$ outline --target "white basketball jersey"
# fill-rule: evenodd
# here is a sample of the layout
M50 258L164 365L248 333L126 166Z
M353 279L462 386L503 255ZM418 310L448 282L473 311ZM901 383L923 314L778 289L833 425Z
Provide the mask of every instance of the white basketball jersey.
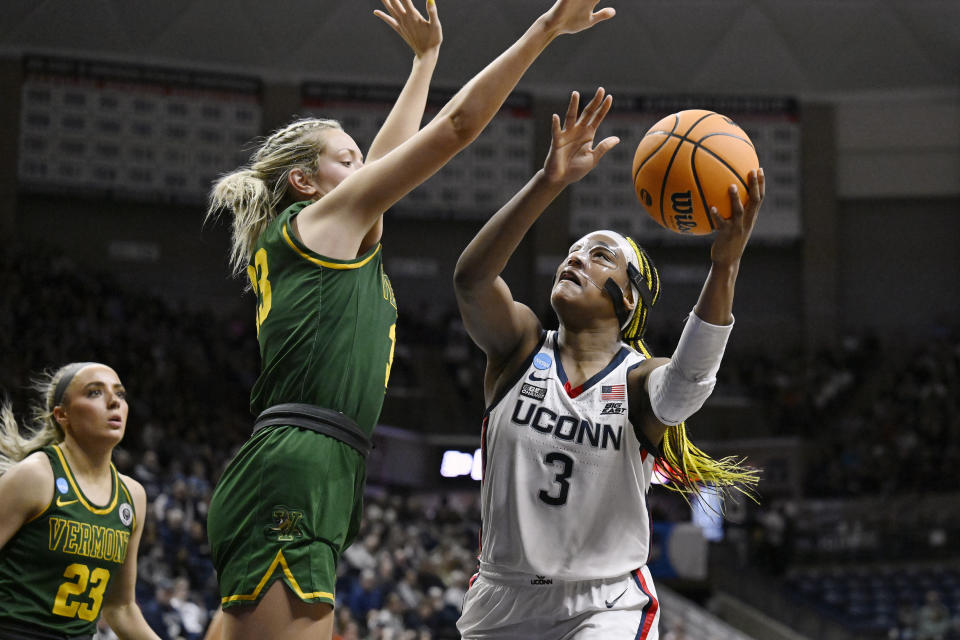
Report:
M485 416L482 438L483 463L480 571L489 570L503 575L521 573L543 580L584 580L622 576L646 564L650 537L650 523L645 500L653 472L654 454L641 444L628 417L627 372L642 362L645 357L625 345L604 369L576 389L571 389L560 361L556 332L550 331L522 368L520 377L495 400Z

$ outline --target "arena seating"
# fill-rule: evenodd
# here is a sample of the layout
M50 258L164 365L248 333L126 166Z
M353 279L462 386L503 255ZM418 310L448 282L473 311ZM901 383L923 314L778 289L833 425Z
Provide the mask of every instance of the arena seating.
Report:
M717 393L730 389L759 403L761 412L787 435L803 437L807 453L800 499L769 495L740 527L749 542L744 561L778 581L781 587L824 617L845 624L851 638L895 638L938 598L951 618L960 618L960 571L956 564L955 540L960 533L960 498L945 484L960 463L960 365L960 341L949 331L919 349L879 363L871 354L878 347L868 335L850 341L841 352L816 360L807 372L780 371L773 357L762 364L730 362ZM116 453L116 465L146 486L150 507L141 549L139 600L150 622L164 638L198 639L218 600L206 539L205 516L210 493L222 468L250 430L246 395L256 370L257 354L253 326L202 311L187 310L150 292L123 290L105 274L89 273L44 247L6 248L0 256L0 349L6 355L0 381L18 416L26 416L30 373L71 360L95 357L113 364L131 393L131 418L127 439ZM339 629L342 638L385 638L383 629L393 628L394 638L451 638L461 595L473 570L478 513L475 501L445 504L437 494L372 486L363 533L341 565ZM398 397L419 397L436 382L428 375L467 380L462 391L468 395L476 358L428 339L432 335L458 336L450 315L438 314L437 326L418 327L399 357L411 360ZM479 400L464 403L465 422L474 421ZM664 614L664 638L671 626L682 627L672 612ZM414 365L420 361L450 364L440 372ZM403 411L389 413L394 424Z

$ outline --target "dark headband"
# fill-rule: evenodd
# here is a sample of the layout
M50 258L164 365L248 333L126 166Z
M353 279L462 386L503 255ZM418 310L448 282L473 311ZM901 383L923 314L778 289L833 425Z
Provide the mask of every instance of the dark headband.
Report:
M82 369L90 365L99 364L95 362L79 362L73 363L66 366L55 388L50 409L52 409L62 403L63 396L72 379Z
M630 316L628 311L622 301L623 291L612 278L608 278L605 284L604 289L611 298L618 321L621 328L625 326ZM627 267L628 278L630 283L638 292L643 304L648 310L652 308L653 302L653 293L639 271L632 263L628 262Z

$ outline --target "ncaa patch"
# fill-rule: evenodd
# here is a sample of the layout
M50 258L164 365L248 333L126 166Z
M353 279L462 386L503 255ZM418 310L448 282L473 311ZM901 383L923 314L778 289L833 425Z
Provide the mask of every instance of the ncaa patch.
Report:
M538 353L534 358L533 365L536 369L541 370L546 370L551 366L552 362L552 358L548 355L544 353Z
M520 394L533 399L542 401L545 397L547 390L546 388L525 383L521 385Z
M129 503L124 502L119 506L118 510L118 514L121 521L124 526L130 526L133 520L133 509Z
M63 477L59 477L56 481L56 487L58 491L62 494L66 494L69 490L69 486L67 480Z

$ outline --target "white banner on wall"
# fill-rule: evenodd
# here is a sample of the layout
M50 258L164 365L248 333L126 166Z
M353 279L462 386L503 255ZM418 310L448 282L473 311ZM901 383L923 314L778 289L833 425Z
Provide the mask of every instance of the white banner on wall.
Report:
M151 201L203 202L215 177L247 161L249 141L259 134L261 123L261 87L258 79L193 71L48 57L29 57L24 62L18 168L19 183L28 190L83 192L116 195Z

